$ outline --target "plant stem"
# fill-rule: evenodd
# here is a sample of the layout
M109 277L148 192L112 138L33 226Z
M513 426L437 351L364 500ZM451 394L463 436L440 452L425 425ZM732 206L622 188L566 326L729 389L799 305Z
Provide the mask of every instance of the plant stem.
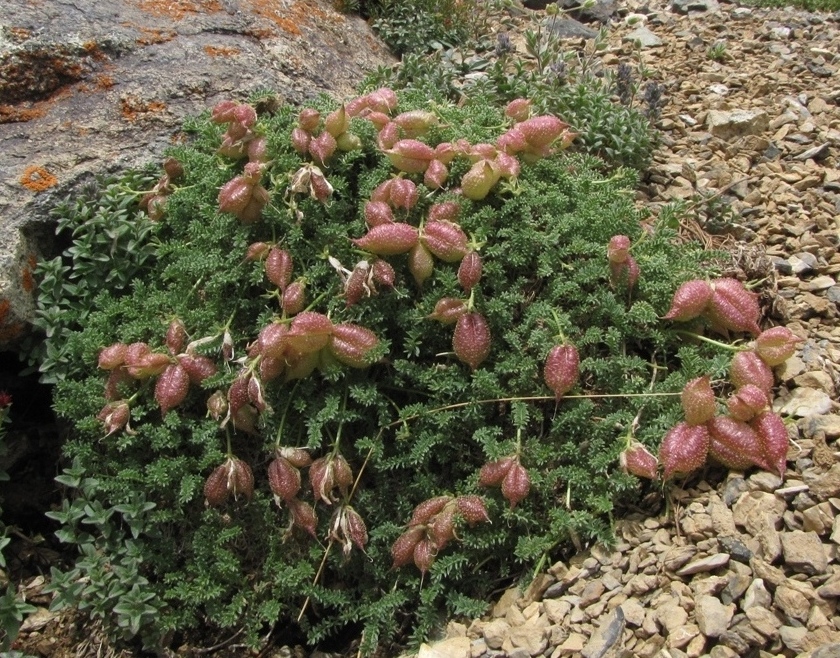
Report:
M741 346L726 344L689 331L681 330L675 330L675 333L692 337L712 345L734 352L746 351L748 348Z

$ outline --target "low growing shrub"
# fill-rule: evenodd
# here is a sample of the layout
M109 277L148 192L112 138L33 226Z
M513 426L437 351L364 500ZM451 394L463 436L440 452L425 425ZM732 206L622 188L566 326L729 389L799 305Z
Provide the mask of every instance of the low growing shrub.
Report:
M182 642L197 630L207 644L230 637L258 647L277 629L301 633L312 646L349 635L360 638L362 655L393 642L417 643L451 616L482 614L491 593L550 563L569 542L610 541L610 515L618 499L637 496L638 480L618 469L619 455L632 443L654 449L683 416L679 393L689 381L709 375L718 395L731 388L724 377L731 358L717 345L688 339L663 317L681 283L714 270L714 258L633 207L634 170L609 169L591 156L559 152L573 137L555 116L532 117L530 103L518 99L504 113L482 96L457 105L417 93L379 90L339 107L326 98L299 112L288 106L259 117L250 105L227 102L187 124L192 143L173 147L160 181L141 195L134 175L104 188L98 208L113 209L112 222L97 223L96 200L61 206L62 228L78 238L59 263L45 265L44 275L97 283L86 288L42 284L42 323L48 335L44 368L56 380L55 407L73 428L66 444L65 505L49 515L62 523L60 538L79 547L79 558L69 570L52 574L57 606L79 604L123 638L139 637L150 647ZM674 311L673 320L722 326L709 297ZM655 476L657 467L634 451L629 464ZM133 274L126 280L113 271L125 267ZM730 331L752 331L746 320ZM54 302L65 312L49 316Z

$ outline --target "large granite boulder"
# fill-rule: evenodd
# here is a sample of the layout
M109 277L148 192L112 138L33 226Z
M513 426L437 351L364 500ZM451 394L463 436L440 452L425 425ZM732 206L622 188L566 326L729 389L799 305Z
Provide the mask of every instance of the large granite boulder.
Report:
M367 71L396 62L362 19L336 12L329 0L79 0L71 3L5 0L0 18L0 350L11 348L26 331L33 312L34 266L49 250L54 229L48 214L57 197L69 194L94 176L159 160L166 146L178 138L182 118L205 110L224 98L242 100L258 90L272 90L282 102L298 104L324 91L340 97L350 96Z

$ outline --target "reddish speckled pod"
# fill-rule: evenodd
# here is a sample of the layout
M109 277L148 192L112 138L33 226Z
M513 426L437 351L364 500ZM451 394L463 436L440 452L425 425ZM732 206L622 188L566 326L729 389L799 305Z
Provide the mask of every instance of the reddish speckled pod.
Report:
M207 357L200 355L181 354L177 358L179 363L185 370L189 378L190 383L196 385L200 385L203 381L217 372L217 368L214 362Z
M165 343L170 353L174 355L180 353L183 349L187 336L186 328L180 319L173 319L168 326L165 336Z
M266 258L271 249L271 245L264 242L255 242L248 246L245 258L246 261L260 261Z
M318 128L320 121L320 113L316 110L312 108L303 108L298 115L298 125L300 128L308 133L312 133Z
M767 393L759 387L752 384L747 384L737 389L727 400L727 406L730 416L737 420L745 422L749 421L766 409L769 404L769 399Z
M330 351L337 360L345 365L356 368L365 368L371 365L373 358L373 353L379 342L377 336L369 329L350 323L343 323L334 326L329 345Z
M759 334L755 341L755 351L762 360L769 366L774 366L782 364L795 353L797 344L802 341L793 332L782 326L769 329L764 331Z
M447 166L438 159L431 160L424 174L423 184L430 190L436 190L440 188L445 184L449 174Z
M256 137L247 144L247 153L248 159L252 162L258 162L263 163L268 160L267 147L267 140L263 137Z
M227 464L222 464L212 471L205 482L204 489L204 493L207 504L214 507L224 504L229 496L228 483L228 473Z
M452 340L452 347L458 359L474 370L488 357L491 347L491 334L486 319L480 314L476 312L468 312L458 318Z
M628 255L625 261L619 263L611 262L609 264L610 278L611 284L615 286L624 284L631 288L635 285L640 275L640 269L637 262L633 256Z
M428 531L429 536L437 551L442 550L455 536L455 516L456 510L450 505L445 508L439 513L435 517L430 523Z
M479 282L482 274L482 260L480 255L475 251L470 251L465 255L460 264L457 275L459 283L466 292L470 292Z
M257 339L258 353L264 357L277 358L281 358L285 352L288 345L285 341L285 337L289 330L289 325L282 323L272 322L261 329Z
M424 173L429 164L435 157L434 149L423 143L417 140L411 139L402 139L393 144L391 148L384 151L386 155L394 166L401 171L408 173ZM383 132L388 128L387 125ZM393 123L389 125L397 125Z
M217 390L208 398L206 403L208 416L218 421L224 418L228 412L229 406L225 395L222 391Z
M497 139L496 144L498 149L508 154L516 154L528 149L528 143L523 133L515 127L500 135Z
M373 281L377 284L389 287L394 287L396 274L393 267L386 260L378 259L372 264L372 271Z
M292 131L291 136L291 144L295 151L301 156L306 155L309 151L309 147L312 139L311 134L296 126Z
M281 300L281 308L287 316L292 316L297 314L302 311L305 307L306 300L305 287L302 281L296 281L289 284L283 292Z
M110 371L104 387L104 395L106 400L112 401L120 399L124 397L121 388L123 384L127 384L134 381L134 380L124 368L116 368Z
M479 485L484 486L499 486L516 460L514 456L508 456L494 461L485 463L481 468L479 474Z
M315 501L321 500L330 506L333 502L330 495L334 487L333 470L330 466L330 460L326 457L322 457L313 461L310 467L309 473L309 477Z
M288 345L297 352L304 355L316 352L328 345L333 329L333 324L327 316L317 312L305 311L298 314L292 321L285 339Z
M285 372L286 366L285 359L281 358L262 356L259 363L259 375L261 380L266 383L271 381L277 378Z
M748 425L728 416L718 416L706 424L711 438L710 449L710 455L725 466L738 470L744 470L754 465L767 470L772 470L765 457L761 441L755 431Z
M706 425L691 426L683 422L678 424L666 433L659 450L659 460L664 467L663 478L667 480L677 475L687 475L703 466L707 458L710 446L710 435Z
M409 527L425 525L437 514L452 500L451 496L444 495L427 499L416 506L408 523Z
M366 235L359 239L351 240L356 247L380 256L387 256L396 255L408 252L418 243L418 232L415 227L405 223L395 222L394 223L384 224L371 228Z
M421 540L425 537L426 531L425 527L414 527L409 529L398 537L392 546L391 553L393 560L391 569L395 569L410 563L413 561L414 553L416 547Z
M656 457L644 445L637 441L635 441L619 455L619 459L620 467L626 472L636 476L653 480L657 479L658 461Z
M230 465L229 486L230 491L236 499L240 494L250 500L253 494L254 486L254 479L251 467L245 462L236 458L229 458Z
M716 409L714 393L710 385L710 376L703 376L687 382L681 393L681 401L686 423L690 425L702 425L714 417Z
M394 222L394 216L391 208L385 201L367 201L364 207L364 215L367 226L370 228L385 224L389 224Z
M512 119L516 122L521 122L526 120L529 118L531 106L531 100L523 98L518 98L511 101L506 105L504 113L508 117Z
M223 100L216 104L211 112L211 122L218 124L222 124L229 123L234 120L234 110L238 104L237 102L230 100Z
M265 263L265 271L268 279L282 291L286 288L290 281L293 267L293 261L291 256L287 250L276 247L272 247L269 251Z
M428 131L430 127L438 124L438 117L434 113L424 110L412 110L396 115L393 120L401 129L406 138L416 138L422 136Z
M774 375L769 366L753 351L743 351L736 354L733 358L730 367L730 378L735 387L739 388L748 384L754 384L764 391L769 395L774 385Z
M573 345L563 344L552 348L548 354L544 366L544 380L546 384L555 394L555 398L559 400L576 385L579 377L579 366L580 360L578 351Z
M337 144L335 138L328 132L325 131L310 141L308 148L310 154L315 162L321 167L325 167L337 149Z
M391 121L390 121L380 128L377 138L377 146L382 150L386 152L397 144L400 138L400 131L399 126Z
M416 185L412 180L401 178L397 178L392 180L389 192L389 199L390 203L395 209L400 208L406 210L412 209L416 204L419 198L419 193Z
M420 239L429 251L440 260L449 263L459 262L466 254L468 249L468 239L461 227L454 223L447 221L428 221L423 228Z
M428 212L428 221L444 221L455 222L459 217L461 208L460 204L454 201L447 201L438 203L431 205Z
M372 192L370 198L371 201L382 202L390 204L391 187L396 179L392 178L389 178L378 185Z
M106 437L115 433L124 427L128 428L128 423L130 419L130 408L125 399L113 402L108 402L98 414L97 419L104 423L107 432ZM129 429L127 433L132 433Z
M454 324L463 315L467 312L467 302L461 299L444 297L437 302L433 311L427 318L441 322L443 324Z
M705 312L711 302L712 294L712 286L705 280L692 280L682 284L674 294L669 311L663 318L679 321L686 321L696 318Z
M470 526L480 522L489 522L490 520L483 498L476 495L466 495L457 497L456 502L458 512Z
M351 507L346 507L344 514L347 535L354 545L363 551L368 541L368 535L365 523L359 514Z
M616 235L611 238L608 244L607 251L608 262L617 264L626 262L629 256L630 256L629 251L631 244L630 237L623 235Z
M434 270L434 259L431 253L419 240L410 251L408 257L408 269L418 287L422 287L424 283L432 274Z
M244 372L239 374L229 387L227 397L231 414L234 415L243 407L248 404L248 382L250 378L250 374Z
M161 374L168 366L172 364L172 357L168 354L148 352L142 356L135 360L129 360L127 351L126 365L128 374L135 379L144 379Z
M548 147L559 137L564 133L569 126L561 120L551 115L542 115L527 119L517 124L516 128L523 134L529 145L537 147Z
M423 575L430 569L436 556L436 548L433 542L429 539L421 539L415 547L413 557L414 565L420 570Z
M293 524L305 531L313 537L316 537L317 527L317 517L314 509L309 503L292 498L286 502L292 515Z
M361 260L356 264L351 272L346 278L344 289L345 302L348 307L358 303L364 296L372 294L369 286L370 264L365 260Z
M115 343L102 349L99 354L98 361L98 368L105 370L113 370L122 365L125 361L128 346L123 343Z
M786 426L779 415L770 411L764 411L750 421L749 425L756 433L763 450L763 456L767 467L783 477L786 469L787 455L789 444L789 437Z
M521 166L519 160L514 156L500 151L493 160L502 178L510 179L518 177L521 170Z
M288 500L295 497L301 489L301 472L285 459L283 457L272 460L268 467L268 476L270 488L274 495L283 500Z
M711 285L713 292L711 300L705 314L714 325L736 332L747 332L757 335L761 332L758 323L760 312L756 294L748 291L739 280L729 278L723 278L712 281Z
M297 468L302 468L310 466L313 461L311 456L306 449L298 447L283 446L278 449L277 452L278 457L285 459L293 466Z
M512 509L527 496L530 490L530 477L526 469L516 460L512 463L511 467L503 479L501 485L502 496L508 501Z

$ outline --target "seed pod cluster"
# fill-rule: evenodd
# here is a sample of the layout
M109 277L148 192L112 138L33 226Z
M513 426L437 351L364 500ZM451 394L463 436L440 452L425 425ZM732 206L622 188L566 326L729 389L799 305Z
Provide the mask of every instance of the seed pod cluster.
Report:
M392 545L391 551L393 562L391 567L395 569L413 562L423 575L430 569L438 553L442 550L454 539L458 538L456 533L458 522L462 521L471 526L479 522L490 521L483 499L475 495L454 496L445 495L427 499L415 507L405 530Z
M507 500L512 510L520 502L525 499L530 491L530 476L525 468L521 464L518 456L508 456L492 462L485 463L479 471L479 485L491 487L500 486L503 497Z
M705 318L714 329L724 332L730 331L750 333L757 336L760 332L758 324L760 313L756 294L748 291L739 280L731 278L719 278L711 281L693 280L683 283L674 294L670 309L663 318L684 322L700 317Z

